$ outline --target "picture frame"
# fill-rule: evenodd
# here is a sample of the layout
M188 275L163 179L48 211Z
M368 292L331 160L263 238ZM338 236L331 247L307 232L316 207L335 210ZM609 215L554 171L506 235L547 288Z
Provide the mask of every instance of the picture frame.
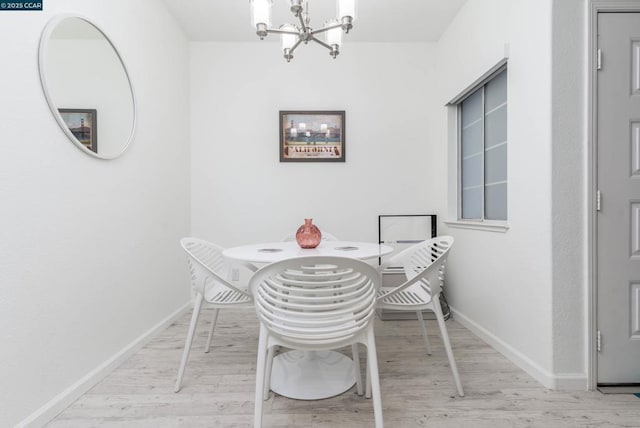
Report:
M75 138L88 149L96 153L98 149L97 134L97 109L91 109L59 108L58 110L63 120Z
M346 162L346 143L345 138L346 132L345 111L279 111L279 123L280 135L279 142L280 162Z

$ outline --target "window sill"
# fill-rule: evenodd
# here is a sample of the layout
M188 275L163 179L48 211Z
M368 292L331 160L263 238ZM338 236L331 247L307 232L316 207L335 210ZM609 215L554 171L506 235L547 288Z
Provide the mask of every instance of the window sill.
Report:
M446 225L452 228L470 229L504 233L508 231L509 227L506 222L479 222L459 220L451 220L449 221L443 221Z

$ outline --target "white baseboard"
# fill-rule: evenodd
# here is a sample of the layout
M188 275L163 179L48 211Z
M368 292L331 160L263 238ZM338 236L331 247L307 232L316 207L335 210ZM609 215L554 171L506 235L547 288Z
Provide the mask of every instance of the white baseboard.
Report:
M192 302L188 302L126 346L110 358L88 373L82 378L56 396L40 408L18 424L15 428L28 428L40 427L50 421L62 411L108 375L132 355L139 350L172 323L178 319L192 307Z
M582 373L561 373L555 375L555 385L552 389L556 390L565 391L585 391L589 390L588 380L586 374Z
M455 320L464 326L486 342L512 362L523 370L548 389L559 390L587 390L588 386L586 374L582 373L572 373L554 374L545 369L511 346L451 306L450 308Z

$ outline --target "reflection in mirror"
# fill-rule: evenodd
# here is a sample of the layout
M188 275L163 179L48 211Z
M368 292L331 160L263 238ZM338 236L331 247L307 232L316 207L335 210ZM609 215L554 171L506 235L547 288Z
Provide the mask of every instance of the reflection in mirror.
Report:
M102 31L86 19L75 16L61 16L55 18L47 24L40 41L39 65L42 84L49 105L57 121L69 139L85 152L104 159L112 159L122 154L129 144L133 135L135 120L135 105L133 91L127 71L116 49Z

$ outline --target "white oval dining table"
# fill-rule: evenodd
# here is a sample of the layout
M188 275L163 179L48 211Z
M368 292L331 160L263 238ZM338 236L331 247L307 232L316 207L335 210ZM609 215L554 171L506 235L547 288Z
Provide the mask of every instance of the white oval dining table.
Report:
M351 388L356 382L355 366L352 359L338 352L332 351L304 351L292 350L280 354L273 359L270 389L285 397L303 400L313 400L327 398L341 394ZM223 256L231 260L261 264L267 264L292 258L308 256L337 256L365 260L384 256L392 252L393 248L383 244L349 241L323 241L314 249L301 249L295 241L287 242L272 242L231 247L223 251Z

